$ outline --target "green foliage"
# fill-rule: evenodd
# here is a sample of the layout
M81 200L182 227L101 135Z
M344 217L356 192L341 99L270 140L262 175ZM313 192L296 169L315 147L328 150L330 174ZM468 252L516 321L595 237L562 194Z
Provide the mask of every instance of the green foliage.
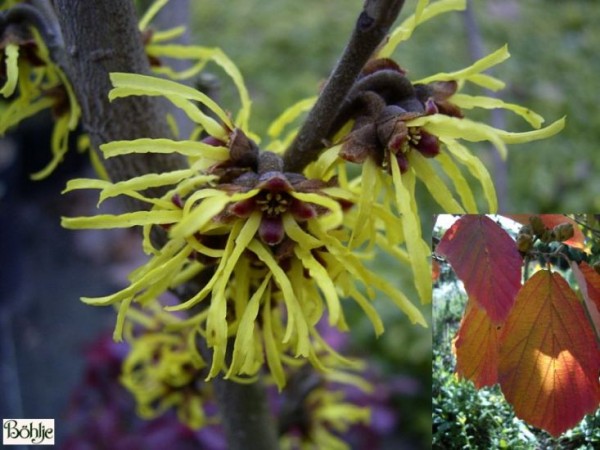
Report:
M476 390L471 382L458 379L454 373L455 362L451 349L451 341L455 336L465 304L465 298L459 285L455 281L443 283L434 295L434 335L432 395L432 409L433 449L476 449L491 448L498 449L505 448L518 449L535 448L524 446L524 442L535 442L535 438L527 426L515 417L510 406L504 400L499 388Z
M600 130L595 126L600 116L592 81L600 69L600 59L593 57L600 43L600 35L594 32L592 25L600 20L600 10L594 1L559 2L553 1L533 0L518 3L519 15L515 18L487 15L483 6L478 10L485 36L497 44L507 41L517 63L505 65L499 75L512 81L508 88L509 100L517 100L537 110L541 110L550 118L566 114L568 122L564 132L549 142L528 144L526 151L513 151L509 160L510 184L517 209L529 211L575 211L587 209L596 210L600 207L600 179L594 176L600 168L595 148L600 136ZM498 7L503 2L493 2ZM526 166L527 171L519 171Z
M326 78L333 67L354 25L355 15L360 6L358 1L353 8L341 0L327 1L311 0L300 2L287 0L272 2L253 0L232 0L225 2L210 1L190 2L196 11L193 21L194 41L203 45L218 46L234 60L244 75L253 101L252 129L262 133L273 119L282 111L296 101L317 94L320 85ZM223 95L228 95L225 89Z
M432 399L433 407L433 444L436 449L479 449L487 448L500 449L504 448L517 449L535 448L536 439L528 427L521 421L515 418L510 407L504 400L498 387L477 391L472 383L457 380L454 374L447 370L449 354L434 350L434 371Z

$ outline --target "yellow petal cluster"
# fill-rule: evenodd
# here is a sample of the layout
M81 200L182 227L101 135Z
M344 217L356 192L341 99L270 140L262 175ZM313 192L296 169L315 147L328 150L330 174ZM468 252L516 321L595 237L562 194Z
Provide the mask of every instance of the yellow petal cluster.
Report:
M136 401L138 414L145 419L151 419L162 415L169 409L174 408L180 421L194 429L201 428L207 424L207 418L203 404L209 390L208 386L200 381L199 375L205 364L200 355L190 350L185 335L161 332L155 332L138 336L132 340L131 348L123 364L120 381L132 394Z
M0 136L4 135L10 128L16 126L24 120L44 110L51 109L55 115L55 120L51 140L52 159L43 169L32 175L33 179L38 180L47 177L63 159L67 151L69 136L78 124L81 112L72 88L64 73L52 60L43 40L37 31L31 28L31 36L35 44L35 55L38 60L35 64L19 51L19 42L9 42L0 54L4 59L7 71L7 79L4 85L0 87L0 94L9 100L8 106L0 111ZM62 95L66 96L66 100L61 99Z
M323 152L318 160L307 169L312 176L330 177L337 176L342 186L355 194L346 197L358 205L353 238L354 247L358 247L366 240L387 242L402 246L413 270L415 287L423 301L429 302L431 298L431 272L428 256L430 252L429 247L422 237L419 213L415 198L418 180L444 212L457 214L478 213L481 209L464 172L469 174L480 183L487 206L482 209L492 213L497 211L498 204L492 178L483 163L462 143L489 141L505 159L507 155L507 145L548 138L563 130L566 120L562 118L543 128L544 118L527 108L487 96L466 95L460 91L466 82L495 91L503 87L505 83L483 72L509 58L508 47L504 46L465 68L450 72L442 72L413 82L414 86L438 82L456 82L459 90L446 100L464 110L479 108L487 109L502 108L521 116L534 130L525 132L510 132L464 117L452 117L441 113L425 114L405 121L407 128L422 130L436 137L440 145L440 154L428 159L417 151L406 152L407 169L403 174L394 157L388 167L380 167L370 157L363 163L359 178L349 179L345 162L335 159L352 126L342 127L334 142L340 143ZM373 58L390 58L397 46L411 36L418 25L442 13L466 8L466 0L442 0L434 2L418 0L416 12L395 28ZM303 109L304 103L299 103L276 122L278 131ZM398 227L408 239L398 241ZM398 215L399 225L388 216Z

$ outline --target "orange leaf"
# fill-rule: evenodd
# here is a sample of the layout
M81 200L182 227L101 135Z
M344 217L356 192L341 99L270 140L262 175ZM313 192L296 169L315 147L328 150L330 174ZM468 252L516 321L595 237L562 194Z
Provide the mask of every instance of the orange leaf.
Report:
M446 256L457 275L461 279L470 298L477 302L487 313L494 323L499 324L505 320L513 304L515 296L520 287L522 259L516 247L515 241L498 225L491 219L483 215L464 215L447 230L437 247L436 251Z
M588 292L591 300L595 303L596 307L600 310L600 275L590 266L585 262L581 262L580 269L584 276L587 283L588 288Z
M557 225L564 223L570 223L573 225L574 233L573 237L563 242L573 247L584 249L585 245L584 246L585 237L578 224L573 219L561 214L541 214L540 217L545 226L550 229L554 228ZM525 225L529 224L529 217L533 214L514 214L505 216L517 222Z
M440 275L440 266L439 262L434 259L432 262L432 280L433 282L437 281Z
M575 293L560 274L541 270L528 280L518 294L513 308L500 335L500 353L498 378L505 397L514 407L516 415L530 424L544 429L556 436L577 424L585 414L595 411L600 402L600 384L598 378L600 367L600 351L593 332L585 316L585 312Z
M570 263L575 278L579 286L581 294L583 298L585 307L588 313L588 315L595 329L597 338L600 340L600 275L591 267L586 262L582 262L579 267L574 261Z
M473 381L476 387L491 386L497 383L498 359L498 330L500 326L493 324L488 315L474 301L469 300L466 307L466 311L462 320L456 337L453 342L454 352L456 354L457 362L456 370L459 376Z

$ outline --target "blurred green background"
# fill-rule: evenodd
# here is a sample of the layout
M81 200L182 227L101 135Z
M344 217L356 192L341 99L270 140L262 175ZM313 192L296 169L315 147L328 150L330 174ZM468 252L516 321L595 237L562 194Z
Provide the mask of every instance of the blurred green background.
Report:
M518 103L531 108L546 118L546 124L566 115L568 124L562 133L549 140L509 147L507 190L504 209L514 212L580 212L600 210L600 160L598 149L600 130L597 126L600 116L595 89L598 85L600 36L596 24L600 22L600 4L595 0L560 1L556 0L479 0L471 2L485 52L492 52L507 42L513 57L493 70L493 74L504 80L508 86L498 94L503 100ZM268 123L293 102L315 94L332 69L352 28L362 0L306 0L302 2L287 0L268 2L256 0L230 0L226 2L206 1L193 2L193 41L202 45L219 46L238 64L249 86L254 103L253 129L263 135ZM474 60L470 47L474 35L466 30L464 14L453 12L438 17L419 27L409 42L401 45L394 57L413 79L437 72L463 68ZM507 130L524 131L528 127L521 119L508 112L503 115ZM494 172L488 146L478 148ZM407 0L402 17L413 11L417 0Z

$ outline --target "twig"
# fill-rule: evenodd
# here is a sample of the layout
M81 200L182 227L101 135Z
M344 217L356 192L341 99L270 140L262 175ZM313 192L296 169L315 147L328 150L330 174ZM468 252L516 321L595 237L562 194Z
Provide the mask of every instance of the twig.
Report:
M597 237L600 237L600 229L595 228L582 221L575 216L571 219L575 222L582 227L588 230L592 234Z
M362 68L377 47L385 37L404 4L404 0L366 0L363 10L359 16L351 37L338 63L323 89L316 103L295 139L284 154L284 160L285 170L299 172L309 163L317 158L323 147L323 140L328 136L332 124L342 103L353 85Z
M31 4L19 3L4 11L0 11L0 39L6 28L12 24L17 25L21 25L34 27L39 33L50 53L54 62L59 66L64 69L66 58L64 52L64 43L58 21L53 9L49 5L47 0L32 0Z

